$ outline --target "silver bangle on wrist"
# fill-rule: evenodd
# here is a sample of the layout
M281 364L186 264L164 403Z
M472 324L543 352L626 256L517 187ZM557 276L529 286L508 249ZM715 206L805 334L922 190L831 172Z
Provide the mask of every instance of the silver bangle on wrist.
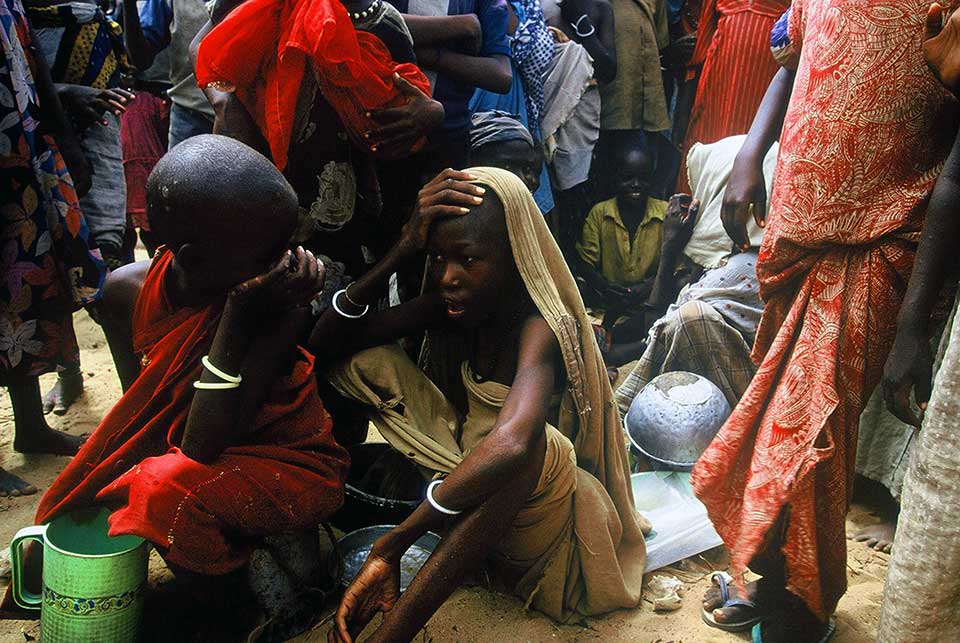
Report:
M363 317L368 312L370 307L369 305L365 305L359 314L351 314L344 311L338 304L338 298L343 295L346 295L346 289L344 288L334 293L331 302L332 306L337 313L341 316L348 319L358 319ZM348 301L350 301L348 295L347 297Z
M220 382L203 382L199 380L194 382L194 388L200 390L226 390L238 388L242 380L242 376L228 374L211 363L207 355L204 355L201 360L202 366L210 373L221 380Z
M343 288L344 295L349 303L356 308L361 308L365 306L356 302L350 297L348 291L350 286L354 285L357 282L352 282Z
M596 34L596 29L592 24L588 15L586 14L582 14L575 23L570 23L571 27L573 28L576 35L581 38L586 38ZM589 27L589 31L586 33L581 33L580 29L580 25L585 19L588 21Z
M434 499L433 494L434 491L444 480L435 480L428 485L427 490L427 499L430 505L437 511L443 514L451 516L459 515L463 512L449 509L441 505Z
M242 382L242 376L238 375L230 375L213 365L208 356L204 355L201 360L203 367L208 371L225 382L238 384Z

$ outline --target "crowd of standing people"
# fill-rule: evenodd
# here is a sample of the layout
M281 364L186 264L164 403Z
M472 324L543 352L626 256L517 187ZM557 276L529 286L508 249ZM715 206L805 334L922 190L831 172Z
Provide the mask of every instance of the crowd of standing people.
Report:
M366 439L366 420L422 476L427 499L377 544L338 607L330 641L353 641L379 611L385 614L370 641L410 641L458 585L484 564L507 590L560 623L639 605L649 522L635 508L629 473L640 466L624 447L623 416L645 386L663 372L690 371L715 383L733 410L691 473L693 488L731 555L732 584L721 575L702 605L705 625L775 643L826 643L835 633L834 611L846 588L846 514L855 492L870 500L882 524L850 536L893 555L881 640L960 640L960 530L934 518L960 505L956 432L958 324L953 320L960 144L956 93L960 91L960 14L922 0L191 0L2 0L0 90L0 381L8 391L15 418L15 451L75 456L39 502L38 523L95 503L111 507L111 533L144 536L182 579L236 588L252 554L276 535L313 529L341 507L351 446ZM77 438L49 428L44 414L66 414L84 388L73 318L81 309L103 327L124 393L93 434ZM443 532L443 542L403 594L399 592L399 560L428 531ZM270 615L275 641L307 627L311 611L285 606ZM39 489L0 467L0 496L28 496ZM57 384L43 394L38 377L53 371ZM6 597L2 615L21 615Z

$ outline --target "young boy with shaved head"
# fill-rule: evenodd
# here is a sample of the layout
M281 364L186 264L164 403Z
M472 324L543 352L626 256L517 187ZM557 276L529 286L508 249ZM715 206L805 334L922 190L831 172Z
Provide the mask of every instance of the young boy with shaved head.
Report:
M106 326L113 350L128 357L117 360L126 391L75 458L52 485L40 503L36 521L41 524L69 511L95 505L111 506L110 534L135 534L150 540L173 569L216 576L241 568L264 537L314 527L340 507L348 457L331 436L331 422L317 394L312 357L296 345L310 325L309 301L323 286L323 268L308 251L285 249L296 222L297 197L271 161L234 139L204 134L183 142L159 161L147 184L148 218L162 245L152 261L132 264L112 274L103 293L112 315Z

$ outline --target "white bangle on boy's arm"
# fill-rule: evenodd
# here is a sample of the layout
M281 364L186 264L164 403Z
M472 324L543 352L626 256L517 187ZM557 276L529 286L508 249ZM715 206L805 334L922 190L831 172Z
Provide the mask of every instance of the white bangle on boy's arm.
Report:
M238 375L234 376L226 373L222 370L212 364L207 355L204 355L201 360L203 366L208 371L225 382L238 384L242 382L242 376Z
M242 376L238 375L230 375L212 364L207 355L204 355L201 359L201 363L207 371L221 380L220 382L203 382L198 380L194 382L194 388L200 390L228 390L238 388L242 380Z
M227 390L239 388L240 384L237 382L203 382L198 380L194 382L194 388L200 390Z

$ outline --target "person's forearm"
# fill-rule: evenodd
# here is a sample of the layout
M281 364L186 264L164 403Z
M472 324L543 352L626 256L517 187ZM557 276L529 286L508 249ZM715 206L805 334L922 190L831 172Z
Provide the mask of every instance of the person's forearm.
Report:
M346 285L348 297L341 294L337 299L337 305L351 314L364 316L354 319L346 318L331 307L320 316L310 333L306 347L316 356L318 363L329 364L366 346L375 334L378 338L386 326L393 326L396 321L396 309L391 309L374 314L381 319L380 327L372 330L370 318L374 313L366 314L363 307L374 305L386 291L390 275L397 271L407 260L410 255L394 246L385 256L366 273L354 282ZM421 315L408 313L403 322L413 321ZM403 304L396 308L406 308L422 298L418 298L407 304ZM402 323L395 325L402 333Z
M541 430L535 433L529 432L530 439L517 439L516 434L507 424L493 430L434 491L434 499L443 506L452 510L462 511L471 509L508 485L512 484L515 477L531 459L539 459L541 466L545 450L545 434L540 423ZM447 518L424 501L412 515L377 543L378 553L387 558L398 559L424 532L439 529Z
M778 140L783 127L784 120L792 92L795 72L782 67L773 78L764 96L742 147L738 154L738 158L748 159L755 163L762 163L765 156L774 142Z
M938 295L948 275L956 270L958 262L954 246L960 237L960 217L957 212L960 207L960 137L958 137L932 192L915 261L898 319L898 327L906 330L925 334Z
M676 298L678 288L675 276L677 262L682 252L678 249L665 244L661 252L657 271L647 303L656 308L665 310Z
M222 100L222 104L217 105L217 114L214 125L214 132L237 140L256 150L268 158L272 158L272 154L268 143L256 122L234 93L219 96Z
M509 61L505 56L472 56L448 50L436 50L422 59L418 50L418 58L425 67L436 71L453 80L474 86L478 88L501 94L508 93L512 85L512 73Z
M603 292L606 288L608 284L607 280L595 266L582 259L581 257L577 257L575 261L576 271L581 278L585 281L588 286L598 292Z
M411 34L415 47L445 47L449 49L464 50L479 50L481 34L477 27L477 21L469 16L422 16L410 14L403 14L404 20Z
M185 455L200 462L210 462L220 453L227 439L227 434L235 427L242 401L247 390L244 382L239 387L227 389L195 391L180 447ZM208 355L210 362L221 371L231 375L241 375L241 370L253 336L252 323L228 302L222 315ZM203 367L198 381L208 383L223 383L221 379Z
M63 146L65 139L70 138L73 143L77 141L75 131L64 110L43 53L32 43L29 48L35 64L35 85L38 96L40 119L44 130L54 136L59 145ZM35 35L31 34L31 41L34 43L38 42Z
M351 301L362 306L375 304L385 293L388 285L390 276L406 264L413 255L394 244L387 252L385 256L361 277L349 286L349 296Z
M124 42L130 62L137 68L141 70L146 70L152 65L157 53L156 48L148 41L143 32L136 0L123 0L123 20Z

